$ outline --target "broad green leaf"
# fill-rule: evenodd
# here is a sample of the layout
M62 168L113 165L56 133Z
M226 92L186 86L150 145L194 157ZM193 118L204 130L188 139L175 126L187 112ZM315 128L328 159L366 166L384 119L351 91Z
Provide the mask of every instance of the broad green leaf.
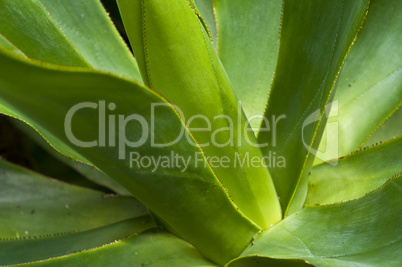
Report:
M189 244L183 240L178 238L171 234L159 230L153 229L130 237L96 249L81 252L63 257L60 257L40 262L31 263L23 266L98 266L151 266L149 267L169 266L173 267L178 266L216 266L198 254L198 252Z
M30 58L50 63L69 66L91 67L125 76L137 80L142 80L135 60L119 35L102 6L99 0L74 0L67 4L63 1L55 0L34 0L26 1L0 0L0 32L13 46L17 48ZM0 41L0 46L4 46Z
M59 234L44 236L36 236L28 235L18 239L8 240L0 240L0 265L8 265L24 263L48 259L98 247L108 244L113 243L130 235L155 227L151 217L148 215L136 218L91 230L78 233L68 234Z
M64 163L70 166L84 176L90 180L95 183L106 187L119 194L123 196L131 196L131 194L122 186L117 182L107 175L95 168L89 165L77 161L71 160L61 154L57 152L57 157L61 159Z
M2 47L2 48L10 51L21 56L22 56L26 57L23 52L16 47L8 40L2 35L0 33L0 47Z
M141 76L136 61L114 26L99 0L74 0L67 3L63 0L40 0L41 2L63 32L71 41L77 49L94 68L122 75L126 77L141 81Z
M208 26L212 39L214 47L215 48L217 47L218 39L218 32L215 15L215 7L213 1L214 0L194 0L195 3L205 21Z
M27 127L31 132L35 133L41 141L45 143L49 146L45 140L34 130L31 127L20 121L0 114L0 141L1 139L0 145L1 155L5 160L29 169L42 175L56 179L70 184L103 192L110 195L111 191L104 187L92 182L72 168L53 156L36 143L32 138L23 131L21 131L21 127L23 124L25 130ZM53 148L49 148L49 150L54 150Z
M34 59L51 63L69 66L90 67L90 65L67 38L45 9L39 0L22 1L8 0L0 0L0 34L21 51L28 57Z
M100 192L66 184L47 178L23 168L1 160L0 165L0 238L12 238L30 236L35 236L69 232L78 232L96 228L134 217L141 216L147 213L145 207L133 198L123 197L109 197Z
M402 109L400 106L399 109L392 114L372 135L368 138L363 146L371 146L387 140L389 140L398 136L402 135Z
M402 103L402 46L401 25L402 15L402 1L396 0L379 0L371 2L366 22L346 60L339 79L339 83L334 98L338 103L337 114L331 114L338 123L339 133L334 136L338 141L336 146L330 146L331 140L327 147L324 143L320 145L320 150L329 154L334 153L339 156L343 156L363 146L365 141ZM402 134L401 124L396 124L391 127Z
M250 257L255 256L288 259L303 259L317 266L399 266L402 261L402 255L400 251L402 244L402 176L390 181L380 189L362 198L348 202L319 206L308 206L288 217L259 236L254 245L249 247L242 253L242 257ZM236 262L242 262L245 258L239 258L228 266L238 266Z
M230 263L229 267L258 267L265 266L286 267L298 267L313 266L307 262L303 260L293 259L286 259L288 260L263 257L251 256L246 256L234 261Z
M68 166L69 166L88 179L93 182L108 188L122 196L132 196L126 189L111 178L94 167L89 165L69 158L65 156L57 151L47 142L43 139L41 135L28 125L24 123L19 121L15 121L15 125L26 134L31 138L51 155ZM59 178L58 176L53 178Z
M239 254L260 229L243 215L232 203L227 193L210 168L203 163L203 153L199 148L192 146L186 138L177 138L185 130L179 116L166 101L152 91L135 82L122 79L111 75L93 71L77 71L71 68L54 69L25 62L6 54L0 53L0 112L27 122L39 131L54 148L67 156L95 166L122 185L153 212L159 216L202 253L215 261L222 263ZM112 120L109 116L113 117L119 130L115 132L106 133L102 131L113 127L109 127ZM172 154L186 160L186 167L171 160ZM170 162L169 166L151 164L152 160ZM152 141L156 144L172 143L171 147L153 145ZM109 118L108 125L103 125L102 116ZM19 74L24 73L23 80ZM44 109L43 102L47 105Z
M275 190L268 171L264 166L261 153L258 148L253 133L249 130L246 118L238 105L227 76L219 59L212 45L204 23L192 1L183 0L173 1L141 1L119 0L118 4L122 14L123 21L138 59L140 69L146 84L164 96L182 112L183 118L198 144L208 157L208 162L216 175L228 192L235 205L248 217L263 229L279 221L281 217L280 209ZM253 165L252 158L257 162ZM223 158L226 163L221 164Z
M282 0L274 0L270 1L262 0L247 1L241 0L214 0L216 12L218 31L218 53L231 81L236 94L242 105L251 125L257 133L261 125L263 115L267 105L268 96L273 78L278 56L279 48L280 28L282 8Z
M380 187L392 177L402 175L402 136L397 138L367 149L353 153L343 158L339 159L339 163L335 166L328 163L321 164L314 167L309 178L309 189L306 204L325 204L349 200L361 197L370 192Z
M348 1L332 0L328 1L285 1L284 4L280 47L277 68L265 116L274 125L267 125L261 128L258 138L260 144L266 144L262 149L265 156L276 157L286 157L286 167L280 166L270 166L270 171L276 187L284 214L289 215L301 208L304 204L307 193L307 187L308 173L312 165L324 128L330 108L330 97L343 61L360 28L368 6L368 0Z

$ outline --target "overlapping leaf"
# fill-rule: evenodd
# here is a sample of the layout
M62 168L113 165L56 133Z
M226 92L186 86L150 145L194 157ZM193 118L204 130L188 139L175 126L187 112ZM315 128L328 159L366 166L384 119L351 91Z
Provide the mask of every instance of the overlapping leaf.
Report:
M213 168L204 152L210 156L244 155L261 157L259 150L247 143L247 139L255 142L252 132L236 128L246 126L246 117L239 111L228 79L209 39L206 24L192 0L170 2L121 0L123 13L145 82L177 105L175 111L164 98L141 85L103 73L36 64L36 59L54 64L97 68L139 80L139 75L134 60L118 36L98 1L77 1L67 6L58 1L42 0L22 1L0 0L0 72L0 112L25 121L32 125L58 150L70 157L96 166L109 176L114 178L148 206L161 219L168 229L190 241L207 257L221 264L238 255L260 229L252 220L264 228L281 217L274 189L266 168ZM323 266L398 265L402 260L399 251L402 233L401 178L394 178L376 192L357 200L334 205L300 208L305 201L308 174L318 145L329 111L328 102L343 60L364 16L368 0L346 1L331 0L324 3L289 1L285 2L279 62L266 117L280 124L260 133L259 143L271 143L263 154L271 159L272 153L286 157L286 168L271 168L285 214L290 216L267 231L242 254L242 258L233 261L230 266L307 265L306 261ZM369 15L368 29L346 66L340 83L339 104L345 114L338 110L341 124L341 153L363 142L400 104L400 55L397 44L399 39L399 2L376 1ZM209 27L213 39L219 39L218 49L238 97L244 101L246 114L259 113L264 107L279 43L275 36L280 3L271 1L253 5L245 1L216 1L217 21L213 15L213 1L197 0L200 10L209 16L205 17ZM321 165L312 170L310 194L307 201L325 203L359 197L380 185L399 170L400 161L397 157L401 138L347 157L336 167ZM106 246L76 254L35 263L29 265L85 265L110 266L118 258L121 265L192 265L213 266L188 243L164 232L145 232ZM0 242L0 254L29 261L71 253L77 241L85 249L108 243L129 233L131 221L77 234L34 240ZM187 141L179 141L169 147L154 147L147 141L140 146L130 147L134 140L142 140L145 125L135 115L141 115L148 124L154 122L154 131L144 135L166 143L175 139L183 124L177 113L181 109L186 117L201 114L210 119L222 115L237 119L234 126L225 121L213 122L211 129L235 128L234 140L241 140L243 144L222 148L216 145L200 149L200 144L211 140L211 132L184 131L196 145L191 147ZM190 160L187 169L142 167L131 156L168 157L176 152ZM90 148L79 147L65 136L65 115L73 105L84 102L92 104L77 112L72 123L73 132L79 140L96 140L98 146ZM104 126L98 125L102 110L116 117L108 117L106 121L118 123L120 135L106 134L109 145L101 142L98 135ZM393 63L374 74L373 68L361 73L361 66L377 64L382 57ZM38 229L22 230L31 225L18 224L18 231L8 229L10 236L30 235ZM26 214L20 204L7 210L12 220ZM216 136L220 145L232 137L227 131ZM361 105L362 100L377 108L367 116L361 116L369 104ZM79 163L86 168L81 171L90 177L101 173ZM151 103L162 104L162 108L152 118ZM381 101L374 101L384 87L391 88ZM31 209L26 200L23 207L34 216L41 209ZM65 204L61 214L74 212L70 204ZM4 199L21 196L13 191L6 192ZM273 16L267 16L261 5L270 6ZM205 128L205 124L194 121L190 128ZM51 208L64 198L52 203L39 199ZM349 74L359 76L358 80L350 82ZM399 132L398 126L392 125L390 133ZM103 239L94 241L93 237L102 233ZM22 61L23 57L32 59L32 64ZM23 249L28 249L30 253L19 256ZM8 188L12 188L10 179L5 179ZM351 179L353 186L346 186L345 181ZM383 139L383 131L373 138ZM281 122L275 116L287 115ZM357 115L351 119L346 111ZM132 140L121 143L122 137ZM346 105L341 99L351 100ZM348 88L361 88L352 92ZM19 54L21 59L9 54ZM193 158L198 153L200 160ZM51 250L38 249L43 246Z
M0 238L21 238L31 236L37 236L70 232L78 232L96 228L134 217L145 215L147 212L145 207L135 199L124 197L107 197L103 193L66 184L46 178L23 168L1 160L0 165Z
M219 35L218 36L218 53L233 85L234 90L251 124L257 134L261 124L263 115L267 105L268 96L274 73L278 56L279 44L282 2L281 0L266 1L266 0L251 1L237 0L216 0L214 4Z
M261 128L258 139L261 144L265 144L263 151L265 156L286 157L286 166L271 166L270 171L274 181L285 215L289 215L302 207L306 198L308 173L313 163L314 155L320 141L330 107L328 103L344 58L360 27L368 6L368 0L356 1L345 1L333 0L329 1L284 1L284 6L280 47L277 67L272 89L265 116L273 125L265 125Z
M202 16L208 26L209 31L211 35L212 41L215 49L216 49L218 41L218 32L216 19L215 8L213 1L214 0L194 0L194 1Z
M324 204L338 202L358 198L380 187L392 177L399 176L402 172L402 159L400 155L402 150L402 136L382 144L354 153L339 160L337 166L326 163L315 166L312 170L309 179L309 190L306 202L308 204Z
M24 56L26 57L23 52L16 47L8 40L2 35L0 33L0 46L4 49L16 54L21 55L19 56Z
M2 73L0 83L0 112L20 119L32 125L58 150L68 156L96 166L102 171L117 181L151 210L167 222L174 230L196 246L204 254L216 261L225 262L239 253L260 229L241 214L233 204L219 181L208 167L193 156L198 155L203 161L203 152L190 144L184 137L168 147L153 146L151 136L157 144L172 142L183 129L182 123L175 110L171 108L165 100L141 85L101 73L91 71L59 70L27 63L7 54L0 53L0 72ZM119 132L115 136L115 145L108 143L102 146L101 141L99 119L103 99L107 101L108 108L113 107L111 114L119 117ZM139 164L138 157L146 157L157 160L163 157L170 157L174 152L189 162L185 170L182 165L173 165L169 168ZM78 104L88 105L71 113L73 108ZM151 104L162 104L153 113ZM94 147L87 147L89 141L95 141ZM143 118L142 124L132 118L139 117ZM71 128L66 118L66 114L70 114ZM146 140L140 145L134 145L140 140ZM71 129L73 138L66 135ZM21 79L19 73L24 73L24 79ZM110 136L106 134L104 138L109 141ZM48 106L43 109L43 102Z
M192 1L180 0L171 2L165 1L138 1L118 0L124 23L134 49L142 75L146 84L163 95L183 113L186 122L198 143L209 158L209 163L239 209L259 226L265 228L281 219L280 209L272 181L267 170L263 165L262 155L258 148L253 132L248 129L247 120L238 105L230 83L221 63L211 43L205 23ZM228 164L221 164L221 159L227 159ZM253 158L257 163L252 163Z
M34 59L56 64L71 66L89 67L89 64L75 48L52 19L43 7L39 0L27 1L0 0L0 34L6 39L16 48L22 52L28 57Z
M402 103L402 48L400 44L402 40L401 34L402 28L402 15L400 11L402 7L402 2L398 0L379 0L372 1L364 26L348 56L339 79L339 83L334 98L338 104L337 114L333 113L329 116L334 116L334 120L339 123L339 133L333 135L337 142L332 139L320 145L320 149L330 156L325 159L331 159L338 156L343 156L361 147L374 130L378 128ZM400 135L402 131L401 123L396 123L391 126Z
M152 266L156 267L163 266L216 266L198 254L194 248L186 242L164 231L150 230L130 237L96 249L80 252L76 254L52 259L40 262L31 263L23 266L53 266L57 265L68 266L86 266L90 265L97 266L109 266L113 265L124 266Z
M119 74L140 81L141 77L135 60L131 53L112 23L99 0L74 0L66 4L64 0L40 0L41 2L63 32L71 41L77 49L95 69L97 69Z
M78 161L76 161L67 157L55 150L44 139L32 128L28 125L24 123L19 121L15 121L14 124L21 130L35 141L39 145L55 158L62 162L68 166L75 170L86 178L95 183L108 188L122 196L132 196L129 192L117 182L111 178L94 167Z
M24 1L0 0L0 36L14 46L14 50L19 50L30 58L61 65L86 67L90 67L122 75L137 80L141 79L135 60L121 38L98 0L75 0L67 5L57 0L36 0Z
M374 133L368 138L363 146L365 147L374 145L399 136L402 135L402 127L397 127L401 125L402 125L402 109L400 106L399 109L392 114L382 125L378 127Z
M399 266L402 260L400 249L402 242L402 199L401 195L402 185L402 178L400 177L389 181L384 187L362 198L348 202L338 204L319 206L308 206L288 217L280 223L265 232L241 255L245 258L236 259L228 266L243 266L241 262L247 262L249 257L254 257L254 261L258 260L258 256L270 258L283 259L283 264L286 264L287 259L302 259L319 266ZM262 267L266 261L261 259Z
M155 227L156 226L149 215L105 226L95 229L72 234L58 234L44 237L39 235L39 237L30 235L19 239L9 240L4 240L0 241L0 266L38 261L71 254L84 250L95 248L115 242L133 234Z

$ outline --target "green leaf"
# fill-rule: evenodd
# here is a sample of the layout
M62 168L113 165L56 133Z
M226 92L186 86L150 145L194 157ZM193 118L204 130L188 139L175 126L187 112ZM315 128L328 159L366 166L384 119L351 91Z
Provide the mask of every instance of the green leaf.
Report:
M162 266L216 266L200 256L196 250L188 243L166 232L160 231L154 229L130 237L96 249L85 251L71 255L52 259L40 262L31 263L23 266L102 266L153 266L157 267Z
M50 63L69 66L91 67L125 76L133 79L142 80L134 58L118 33L98 0L75 0L67 5L60 0L38 0L24 1L0 0L0 33L16 48L23 52L27 57ZM0 46L4 47L1 41Z
M106 187L117 193L122 196L132 196L126 189L117 182L107 175L100 171L94 167L80 162L69 159L61 154L57 152L54 154L58 153L57 156L59 158L65 163L70 166L84 176L90 180L95 183Z
M242 253L242 257L263 257L289 259L303 259L318 266L400 266L402 255L400 251L402 243L402 200L401 196L402 184L402 176L389 181L383 188L362 198L348 202L321 206L308 206L288 217L280 223L264 232L253 244ZM236 266L237 261L242 261L246 258L235 259L229 266Z
M266 108L270 88L273 78L278 56L281 18L282 0L274 0L270 1L262 0L253 1L235 0L219 0L214 1L219 35L218 36L218 53L231 81L236 94L241 103L251 125L257 134L262 121L262 116Z
M8 40L2 35L0 33L0 47L13 53L17 54L21 56L26 57L23 52L16 47Z
M208 26L209 32L210 32L214 47L215 48L217 47L218 39L218 32L216 20L215 15L215 7L213 1L214 0L194 0L195 3L200 12L200 13Z
M174 141L185 129L176 111L163 99L152 91L137 83L94 71L77 71L71 68L57 69L30 64L0 52L0 112L27 122L40 132L54 148L67 156L95 166L122 185L153 212L159 216L187 240L196 246L199 251L214 260L223 263L239 254L260 229L243 215L232 203L227 193L210 168L205 164L202 151L198 148L193 146L183 137L170 146L156 146L151 143L164 144ZM103 115L110 119L110 115L115 118L119 129L115 134L102 132ZM162 160L166 162L171 162L171 168L145 164L151 160ZM170 159L174 153L188 162L186 168ZM88 103L95 106L83 108L72 114L72 108L79 104ZM71 117L71 127L65 117ZM115 145L109 142L109 138L114 139ZM26 74L22 80L20 73ZM43 103L48 103L45 110ZM87 144L95 140L95 144ZM145 158L144 165L140 162ZM225 224L225 229L220 228ZM164 105L156 107L152 105Z
M78 232L96 228L134 217L141 216L147 213L146 208L135 199L126 197L109 197L100 192L66 184L52 180L13 164L0 160L0 238L10 238L45 235L68 232Z
M313 168L309 180L309 189L306 204L324 204L337 202L359 198L381 186L393 176L402 174L402 159L401 155L402 147L402 136L373 147L368 148L362 151L359 151L340 159L337 165L330 163L335 163L335 161L318 165Z
M0 265L7 265L25 263L48 259L98 247L108 244L113 243L130 235L136 233L155 227L151 217L146 215L141 217L132 219L114 224L83 232L71 234L58 234L47 236L42 236L38 237L30 235L25 236L22 238L11 240L0 240Z
M99 0L74 0L66 4L64 0L40 0L41 2L63 32L91 65L96 69L118 74L136 80L141 81L141 76L136 61L111 21Z
M346 60L339 79L339 83L334 98L338 103L338 110L330 116L334 116L339 125L339 133L333 137L338 140L339 145L325 147L325 143L320 144L320 150L332 154L343 156L363 146L368 137L402 104L402 45L402 38L400 33L402 32L401 15L402 2L398 0L378 0L371 3L364 27L358 37L356 42ZM402 134L400 124L395 124L391 127Z
M307 193L307 187L308 173L312 165L315 153L321 138L330 108L330 97L343 61L360 27L368 6L368 0L350 1L330 0L332 1L285 1L284 6L280 47L277 68L265 117L274 125L261 128L258 138L260 144L267 144L262 149L265 156L286 157L286 167L270 166L270 171L276 187L285 216L293 213L303 206Z
M56 157L52 156L50 152L46 151L33 140L26 132L22 131L21 126L38 136L37 138L48 146L50 150L54 151L42 137L34 130L32 128L21 121L0 115L0 139L4 140L8 143L6 150L15 151L10 155L6 152L3 156L4 159L27 168L42 175L56 179L70 184L95 190L107 193L113 193L107 189L97 184L90 181L75 170L58 159ZM15 160L16 156L19 160ZM54 152L55 153L61 155L60 153ZM5 133L6 135L2 137Z
M402 124L402 109L400 106L399 109L392 114L372 135L368 138L363 146L371 146L387 140L389 140L398 136L402 135L402 128L397 126Z
M258 148L252 131L248 130L247 120L238 106L229 81L212 45L204 23L195 7L191 1L181 0L171 2L165 1L139 1L119 0L118 3L127 32L138 60L140 69L146 84L163 95L183 113L183 119L199 145L208 157L208 162L216 175L228 192L236 206L248 217L263 229L279 221L281 217L280 209L275 190L267 169L262 165L262 155ZM231 163L225 165L220 163L223 158ZM251 159L255 159L257 163L251 165Z
M60 161L73 169L86 178L95 183L103 186L108 188L122 196L132 196L126 189L114 180L99 170L94 167L89 165L69 158L65 156L57 151L36 131L28 125L20 121L16 120L14 123L17 127L31 138L51 155Z
M247 256L236 260L230 263L229 267L246 267L265 266L286 267L301 267L310 266L312 265L303 260L293 259L287 259L287 260L271 258L263 257L251 256Z
M24 1L4 0L0 0L0 34L29 58L56 64L71 66L90 67L89 63L82 56L64 34L49 15L39 0Z

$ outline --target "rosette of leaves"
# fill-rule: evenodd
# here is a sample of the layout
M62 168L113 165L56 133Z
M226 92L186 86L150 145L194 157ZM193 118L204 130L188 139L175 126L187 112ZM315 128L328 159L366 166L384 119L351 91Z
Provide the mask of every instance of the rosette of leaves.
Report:
M399 266L402 262L402 205L401 201L402 143L401 115L402 89L402 2L398 0L255 1L233 0L117 0L122 20L133 51L128 49L98 0L0 0L0 112L23 122L20 127L52 154L93 182L103 185L116 193L112 195L54 180L5 161L0 161L0 265L55 266L283 266L315 265L320 266ZM159 168L155 171L130 163L130 152L153 157L169 156L172 151L189 159L188 168ZM243 157L267 159L270 155L282 156L286 164L278 167L273 164L216 166L211 158L227 157L230 162ZM66 126L66 115L79 103L87 105L85 109L77 110L70 120L72 134L82 145L71 142ZM100 138L99 132L112 130L117 132ZM156 146L151 142L172 143L168 146ZM144 125L152 125L152 132L144 132ZM145 136L145 141L137 146L132 145Z

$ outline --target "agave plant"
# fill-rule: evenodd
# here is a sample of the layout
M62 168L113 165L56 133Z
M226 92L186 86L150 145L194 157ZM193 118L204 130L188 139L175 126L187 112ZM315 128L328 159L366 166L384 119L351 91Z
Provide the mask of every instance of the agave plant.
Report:
M49 153L38 157L56 158L77 172L73 175L91 180L83 186L60 182L56 171L53 179L4 160L0 160L0 265L53 266L303 266L400 266L402 262L402 209L401 194L402 150L401 123L402 83L402 0L330 0L322 1L270 0L117 0L118 6L133 53L127 47L99 0L0 0L0 113L16 119L12 122ZM44 164L45 172L56 165ZM103 186L97 190L91 189L95 183Z

